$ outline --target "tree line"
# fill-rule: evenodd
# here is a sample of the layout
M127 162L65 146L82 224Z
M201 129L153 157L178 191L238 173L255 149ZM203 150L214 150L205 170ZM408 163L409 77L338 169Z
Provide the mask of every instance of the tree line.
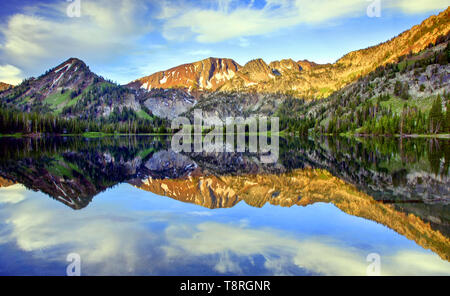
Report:
M333 134L345 133L351 131L363 134L384 135L407 134L431 134L450 133L450 103L447 103L446 111L443 110L442 99L439 94L434 101L431 109L428 113L424 112L415 106L410 106L407 102L400 113L395 113L388 107L384 107L378 102L374 104L370 101L366 102L359 108L348 114L343 115L339 108L335 114L331 117L328 127L315 125L315 131Z
M60 116L35 112L28 113L19 111L1 104L0 107L0 134L13 134L17 133L30 134L82 134L88 132L99 132L111 134L114 133L133 134L146 133L164 133L171 132L167 121L153 116L152 120L139 118L136 114L130 116L130 110L123 111L123 114L115 115L120 117L107 118L103 118L99 120L87 119L89 120L80 120L76 118L64 118ZM123 119L119 121L114 121L118 119Z

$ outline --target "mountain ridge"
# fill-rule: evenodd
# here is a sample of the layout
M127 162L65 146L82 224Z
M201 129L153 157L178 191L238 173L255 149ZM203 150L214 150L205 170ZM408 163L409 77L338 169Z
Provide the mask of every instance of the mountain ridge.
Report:
M303 71L296 75L281 75L272 80L262 82L257 82L249 87L249 90L261 92L270 92L289 91L294 92L297 97L324 98L359 78L369 73L379 67L394 62L400 57L410 52L414 54L423 50L430 44L434 43L442 36L446 36L450 31L450 7L444 11L425 20L421 24L414 26L388 41L364 49L353 51L345 55L332 64L320 65L316 65L307 71ZM226 91L241 90L246 88L243 80L238 75L225 84L220 90Z
M442 39L446 40L450 33L450 7L438 15L431 17L388 41L362 50L350 52L332 64L318 64L305 60L296 61L288 59L267 63L261 58L252 60L241 66L232 59L218 58L209 58L189 64L185 64L141 78L122 86L93 73L84 62L76 58L71 58L46 72L37 78L26 79L21 84L0 93L1 103L22 112L50 113L64 118L82 120L109 120L126 122L131 118L151 120L154 116L171 120L181 114L188 114L193 107L199 106L204 107L209 114L246 116L256 114L275 115L289 98L301 98L306 100L318 98L326 98L379 68L396 62L407 53L414 59L414 55L428 48L434 48ZM417 64L415 71L419 74L433 75L428 73ZM417 79L411 74L406 82L411 85ZM430 84L427 93L435 95L434 86ZM292 116L300 118L301 114L291 109ZM244 95L250 97L250 92L258 96L245 99ZM437 59L425 62L437 64ZM447 66L439 70L444 75ZM382 72L395 75L391 70ZM438 85L446 87L441 81Z
M0 96L7 105L24 112L31 112L50 113L58 115L62 115L66 118L89 119L95 119L106 118L115 113L130 110L137 113L142 114L143 117L152 115L142 113L142 105L137 95L132 89L118 85L92 72L89 68L82 60L72 57L46 72L37 78L33 77L25 80L19 85L15 87L2 92Z
M226 81L234 76L234 74L242 67L232 59L224 58L215 58L211 57L203 60L174 67L167 70L157 72L148 76L136 80L128 84L138 84L138 86L144 89L149 90L156 88L168 88L177 87L186 88L190 90L196 89L205 90L216 90Z
M192 89L197 82L199 89L206 91L235 91L272 93L281 92L290 92L297 97L308 98L325 98L380 66L395 62L398 58L409 53L417 53L425 49L429 44L433 44L442 36L447 35L450 31L450 7L444 11L425 20L420 24L416 25L385 42L362 49L349 52L333 63L320 65L306 60L294 61L290 59L283 59L279 61L273 61L268 64L261 59L251 60L242 67L238 66L233 70L235 74L222 77L221 82L209 85L207 80L200 81L193 78L183 82L178 80L177 83L166 83L167 76L160 76L184 67L202 62L202 61L186 64L153 74L136 80L141 82L147 89L151 80L151 87ZM198 74L191 73L190 77L203 77L200 71ZM286 69L286 65L291 65L291 70ZM294 63L298 65L298 69L293 67Z

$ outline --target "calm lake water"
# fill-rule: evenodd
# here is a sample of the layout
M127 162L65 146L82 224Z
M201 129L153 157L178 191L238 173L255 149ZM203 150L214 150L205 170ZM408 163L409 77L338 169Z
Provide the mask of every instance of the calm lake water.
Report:
M75 253L81 257L81 275L367 275L369 253L380 255L381 275L450 275L450 141L422 139L348 139L344 138L280 139L280 156L277 164L261 164L257 155L242 153L176 153L170 150L170 139L153 137L111 137L96 139L67 137L32 139L0 138L0 275L66 275L67 255Z

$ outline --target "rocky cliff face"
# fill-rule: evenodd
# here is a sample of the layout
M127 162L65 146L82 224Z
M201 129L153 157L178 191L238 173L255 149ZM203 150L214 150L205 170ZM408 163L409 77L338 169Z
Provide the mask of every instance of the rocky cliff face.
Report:
M219 121L223 122L228 117L242 117L246 118L253 115L270 116L274 115L278 108L285 100L289 96L281 94L271 94L251 93L235 92L231 93L225 92L213 92L211 93L204 93L198 100L194 108L192 108L183 114L187 116L193 123L193 110L196 109L202 110L204 122L208 124L213 124Z
M165 118L171 120L194 107L197 103L197 97L190 92L186 91L182 89L154 89L149 91L140 92L139 95L144 106L150 110L155 115L161 118Z
M241 66L231 59L209 58L204 60L188 64L178 66L165 71L158 72L149 76L141 78L131 83L139 83L139 86L144 89L149 90L157 88L183 88L191 90L208 90L212 91L216 90L220 87L227 81L234 77L236 73L241 67Z

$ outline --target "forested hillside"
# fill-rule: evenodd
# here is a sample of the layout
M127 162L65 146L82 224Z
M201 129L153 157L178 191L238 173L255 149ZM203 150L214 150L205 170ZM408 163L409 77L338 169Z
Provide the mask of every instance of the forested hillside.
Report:
M410 54L400 57L398 61L378 68L356 82L336 92L326 99L318 102L301 101L295 103L288 101L280 108L278 113L284 122L288 122L287 127L289 131L298 131L305 133L312 129L318 133L329 133L334 134L345 133L393 135L398 134L437 134L450 132L450 116L449 112L450 94L450 69L449 65L450 55L449 35L439 39L436 44L432 44L425 50L416 54Z

